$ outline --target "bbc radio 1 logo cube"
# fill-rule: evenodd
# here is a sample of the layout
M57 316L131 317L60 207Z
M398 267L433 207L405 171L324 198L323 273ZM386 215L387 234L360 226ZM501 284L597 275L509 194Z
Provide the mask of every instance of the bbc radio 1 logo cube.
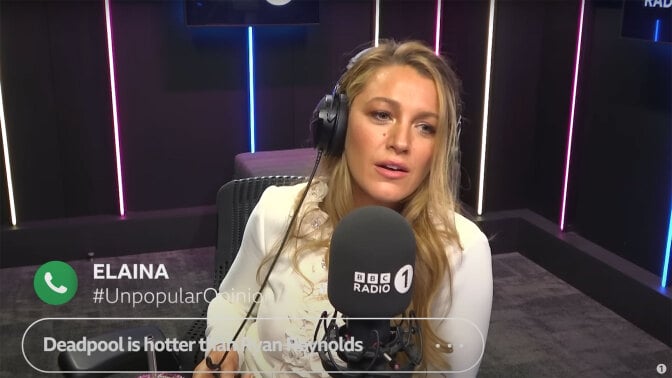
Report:
M354 271L354 280L353 291L361 293L377 294L382 293L389 293L391 288L390 284L391 282L391 273L367 273Z

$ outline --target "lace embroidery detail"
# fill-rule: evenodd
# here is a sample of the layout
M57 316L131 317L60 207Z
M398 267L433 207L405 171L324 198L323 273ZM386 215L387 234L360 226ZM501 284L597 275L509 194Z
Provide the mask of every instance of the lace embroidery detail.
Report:
M331 232L331 227L322 227L328 219L327 214L320 209L319 205L323 200L327 193L328 187L326 183L322 181L316 181L311 186L299 214L301 223L299 234L307 240L311 241L320 239L324 232Z

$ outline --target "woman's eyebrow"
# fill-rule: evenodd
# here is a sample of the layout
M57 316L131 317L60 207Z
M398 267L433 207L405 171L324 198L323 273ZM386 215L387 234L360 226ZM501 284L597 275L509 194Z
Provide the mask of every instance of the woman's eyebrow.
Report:
M400 109L401 105L398 101L385 97L374 97L367 101L367 103L372 103L378 101L386 103L391 106L396 110ZM428 117L439 118L438 114L430 111L422 111L417 114L415 118L426 118Z
M368 100L367 103L378 102L376 101L384 102L397 109L401 107L401 105L399 102L389 98L385 97L375 97Z
M438 119L439 118L437 114L433 112L428 111L424 111L419 113L416 115L416 118L434 118Z

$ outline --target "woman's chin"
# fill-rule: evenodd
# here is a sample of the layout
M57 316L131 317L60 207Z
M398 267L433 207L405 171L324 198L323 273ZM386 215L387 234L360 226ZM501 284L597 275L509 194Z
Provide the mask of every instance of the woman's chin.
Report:
M400 193L396 192L382 192L378 193L372 193L368 200L363 202L362 206L381 206L391 208L396 210L400 203L406 196Z

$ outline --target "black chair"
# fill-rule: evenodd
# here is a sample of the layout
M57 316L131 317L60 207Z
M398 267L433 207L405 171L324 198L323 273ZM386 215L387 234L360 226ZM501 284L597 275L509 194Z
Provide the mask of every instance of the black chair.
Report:
M233 180L222 186L217 193L217 230L215 260L215 274L214 287L218 288L238 252L249 216L265 189L273 185L279 186L292 185L307 180L303 176L262 176ZM101 377L101 374L87 374L86 371L143 370L147 367L147 355L143 352L95 353L88 356L83 352L62 352L58 358L59 367L63 371L75 371L82 372L70 376L83 377ZM182 353L157 356L159 370L170 371L193 371L195 367L204 357L204 353L198 350ZM163 335L158 328L152 326L114 332L97 337L94 339L116 340L121 336L141 340L146 336L151 335L157 340L163 339ZM205 338L206 320L195 321L181 340L200 340ZM208 312L205 307L200 317L205 318Z
M220 284L239 250L246 224L251 213L265 189L272 185L279 186L287 186L306 181L307 177L297 176L262 176L256 177L239 179L231 181L221 187L217 194L217 212L218 216L215 261L215 283L217 288Z

